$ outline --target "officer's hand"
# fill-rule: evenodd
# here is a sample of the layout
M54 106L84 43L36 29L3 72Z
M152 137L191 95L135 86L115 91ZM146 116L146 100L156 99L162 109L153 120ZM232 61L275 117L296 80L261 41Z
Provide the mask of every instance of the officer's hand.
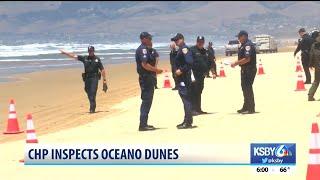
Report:
M175 73L176 73L177 76L180 76L182 73L180 69L177 69Z
M231 62L231 66L233 69L236 65L236 63L234 61L232 64Z
M157 69L156 72L156 74L160 74L164 71L161 69Z
M212 78L215 79L217 78L215 77L217 77L215 73L213 75L212 73Z
M106 82L103 82L103 90L106 94L108 87Z

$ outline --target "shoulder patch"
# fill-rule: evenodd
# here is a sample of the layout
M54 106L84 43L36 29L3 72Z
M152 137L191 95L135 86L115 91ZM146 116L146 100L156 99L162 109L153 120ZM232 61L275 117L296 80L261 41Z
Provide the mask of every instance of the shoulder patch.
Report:
M143 54L147 54L147 50L146 49L142 49Z
M185 55L186 54L188 53L188 49L187 48L183 48L182 51Z
M251 48L249 45L245 47L246 51L249 51Z

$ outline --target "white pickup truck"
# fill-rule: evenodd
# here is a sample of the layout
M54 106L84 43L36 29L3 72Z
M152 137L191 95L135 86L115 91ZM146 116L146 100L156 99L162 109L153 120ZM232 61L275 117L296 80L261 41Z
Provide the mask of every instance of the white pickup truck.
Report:
M253 41L255 42L256 46L257 53L274 53L278 51L277 46L277 44L272 36L268 35L267 35L261 34L263 35L258 35L254 36Z
M225 55L228 56L232 56L232 54L234 54L238 53L238 49L240 46L240 44L238 40L231 40L231 42L230 40L226 46L225 44Z

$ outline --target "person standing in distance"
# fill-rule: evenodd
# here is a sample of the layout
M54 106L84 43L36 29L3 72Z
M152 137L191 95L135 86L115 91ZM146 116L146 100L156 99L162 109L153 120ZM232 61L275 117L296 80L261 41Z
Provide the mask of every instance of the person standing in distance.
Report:
M209 59L208 57L208 64L210 68L207 72L207 77L210 78L211 78L209 74L209 72L210 70L212 74L212 78L215 79L217 76L216 61L215 52L213 48L213 44L214 43L210 42L208 44L207 50Z
M61 53L68 56L68 57L81 61L84 65L85 71L82 75L83 80L85 84L85 91L87 94L90 104L90 113L95 113L96 105L96 95L98 86L98 82L101 77L101 73L102 74L103 80L103 91L106 92L108 88L107 86L105 69L104 68L99 57L94 54L95 50L96 49L92 46L88 46L88 51L89 55L87 56L82 56L71 53L65 52L64 50L60 50Z
M254 45L248 38L248 34L247 32L242 30L237 35L238 39L241 44L238 51L238 60L232 63L231 66L233 68L238 65L241 67L241 85L243 93L244 101L243 108L237 111L239 113L244 113L251 114L255 113L255 105L253 89L252 85L253 85L257 70L256 65L256 50Z
M178 90L178 85L177 78L175 72L176 71L175 64L175 59L177 54L176 45L174 42L170 44L170 50L171 50L169 55L170 57L170 63L171 67L172 77L174 79L175 87L171 89L174 90Z
M149 52L148 47L152 47L152 36L147 32L141 32L140 37L141 44L136 50L135 56L136 62L136 69L139 76L139 83L141 91L141 96L142 102L140 108L140 120L139 131L145 131L154 130L156 129L153 125L148 125L148 117L152 103L153 99L155 85L155 81L154 74L158 74L162 73L162 70L152 66L152 60L150 50Z
M191 95L190 88L192 80L191 79L191 72L193 61L192 53L191 52L189 48L185 43L184 40L184 36L180 33L178 33L170 40L175 42L175 44L179 47L175 60L175 66L176 70L175 73L177 77L178 87L178 91L183 103L185 116L184 114L184 120L181 124L177 125L178 130L179 129L184 129L193 128L192 123L193 123L192 110Z
M309 68L309 63L310 65L309 58L309 52L314 41L309 35L304 28L300 28L298 32L301 38L299 41L298 45L294 53L294 57L300 50L301 52L301 60L305 74L306 78L305 84L311 84L311 76Z

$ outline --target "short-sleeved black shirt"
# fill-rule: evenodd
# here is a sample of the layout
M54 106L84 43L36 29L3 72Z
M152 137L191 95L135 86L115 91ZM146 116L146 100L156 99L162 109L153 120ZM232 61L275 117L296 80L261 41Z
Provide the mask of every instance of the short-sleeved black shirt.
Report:
M84 64L85 72L86 73L98 73L99 71L100 69L100 71L104 69L104 68L99 57L95 56L78 56L78 60L82 62Z
M249 40L248 39L245 43L241 44L240 48L239 46L238 56L238 60L248 57L250 57L250 61L248 63L240 65L241 67L245 67L256 68L256 50L254 44Z
M137 68L137 73L140 75L150 75L154 73L152 72L147 70L142 67L142 62L148 63L148 64L152 65L152 61L153 61L151 57L156 56L157 52L156 55L153 50L151 50L144 45L142 43L136 50L135 56ZM155 63L155 57L154 59L154 65ZM155 54L152 54L153 53Z

